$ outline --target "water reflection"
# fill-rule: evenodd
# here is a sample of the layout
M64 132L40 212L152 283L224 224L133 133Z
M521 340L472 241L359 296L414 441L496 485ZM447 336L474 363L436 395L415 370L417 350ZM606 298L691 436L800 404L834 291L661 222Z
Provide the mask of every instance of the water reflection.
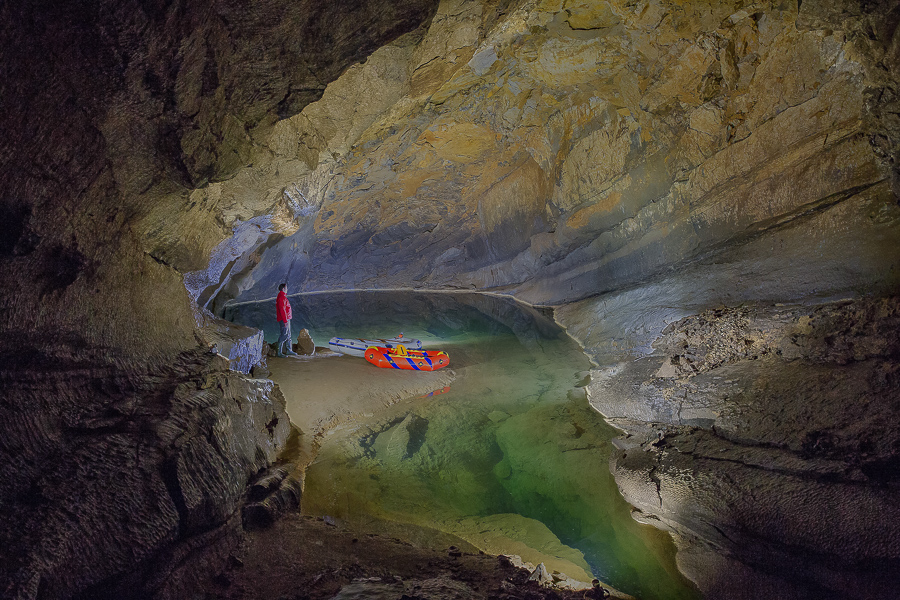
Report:
M593 575L624 592L646 599L695 598L695 592L675 570L673 542L655 529L635 523L608 470L613 432L579 394L569 394L589 364L579 347L543 312L505 299L475 294L349 293L291 297L295 317L319 340L334 336L381 337L401 332L422 339L427 347L448 350L457 378L451 386L390 408L353 428L328 436L307 476L302 510L309 514L333 516L361 529L383 530L386 523L404 523L457 536L488 552L514 554L587 582ZM268 338L276 336L273 302L232 306L228 315L237 322L264 328Z
M402 330L408 338L413 335L422 339L445 340L458 335L475 335L513 334L524 344L528 345L543 339L553 339L563 334L548 310L524 306L506 299L480 294L406 293L378 292L346 292L326 294L302 294L290 296L293 311L292 330L296 333L301 328L308 328L315 339L324 342L335 336L370 337L390 337ZM234 304L225 307L224 316L227 320L262 329L270 342L277 340L279 329L275 313L275 297L270 301Z

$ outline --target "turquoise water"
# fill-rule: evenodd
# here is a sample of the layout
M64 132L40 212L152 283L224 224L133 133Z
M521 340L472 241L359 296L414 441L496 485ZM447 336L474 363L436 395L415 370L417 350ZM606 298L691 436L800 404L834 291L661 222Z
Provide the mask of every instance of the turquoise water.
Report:
M487 552L517 554L530 563L544 562L550 572L559 571L584 582L594 578L644 600L697 598L696 592L674 567L674 543L663 533L633 521L609 471L610 440L616 434L588 404L577 386L590 366L581 350L545 313L505 299L473 294L356 293L292 296L295 328L307 327L319 346L336 334L351 337L390 337L401 331L408 337L421 338L427 348L447 350L457 377L447 390L432 396L410 399L325 438L316 461L308 470L302 508L305 513L331 516L361 530L384 531L387 523L456 536ZM235 321L265 329L267 339L277 338L273 302L233 306L225 316Z

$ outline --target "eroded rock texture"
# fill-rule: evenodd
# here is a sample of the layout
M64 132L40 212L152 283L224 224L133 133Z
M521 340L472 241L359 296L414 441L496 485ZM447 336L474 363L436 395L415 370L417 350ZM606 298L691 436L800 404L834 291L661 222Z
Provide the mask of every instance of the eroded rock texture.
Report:
M253 152L279 121L319 98L328 83L382 44L417 27L434 13L434 2L243 2L242 1L6 2L0 6L0 286L0 354L3 360L0 405L0 596L20 598L67 598L94 586L112 586L112 598L140 592L140 584L154 585L152 578L115 593L115 578L127 570L150 567L179 540L212 533L232 519L249 479L273 461L290 428L280 394L270 383L225 371L223 359L207 352L214 342L237 370L247 372L261 358L261 334L221 325L193 307L181 273L206 267L213 247L230 234L232 209L214 200L199 202L191 194L213 181L226 180L254 161ZM297 229L270 204L246 202L239 213L245 220L258 214L276 231Z
M185 534L216 531L227 521L248 478L271 461L286 432L276 390L223 368L205 347L218 342L240 372L254 367L261 343L257 334L223 329L204 309L221 314L229 301L270 298L283 280L293 291L354 288L492 289L558 308L557 317L595 358L591 402L631 434L614 466L623 491L648 520L675 531L683 545L680 563L710 597L805 597L842 592L890 598L888 575L895 568L896 436L884 426L897 412L895 297L900 279L899 11L895 3L815 0L792 3L536 0L168 2L6 3L0 6L0 220L0 309L2 497L5 595L58 598L106 586Z
M214 264L215 280L231 268L234 278L219 289L218 300L270 298L279 281L287 280L294 289L389 287L500 288L537 303L566 302L635 284L718 251L765 239L765 255L747 263L759 267L766 257L782 269L801 264L808 274L797 286L801 295L879 283L897 284L897 218L891 184L897 173L888 157L898 134L889 103L896 86L895 13L888 4L870 13L849 6L769 4L714 3L525 2L510 6L459 1L443 3L425 35L402 38L346 73L300 114L279 124L269 146L308 148L310 173L290 181L284 196L294 207L300 229L253 258L249 247L241 265ZM236 198L248 191L241 175L206 192ZM374 91L359 98L358 89Z
M0 531L4 557L2 585L5 597L66 598L142 564L150 565L179 540L214 530L229 521L244 493L248 479L273 462L292 428L284 410L284 399L270 380L249 380L230 371L224 358L202 352L186 353L165 369L149 369L110 352L73 344L65 352L6 356L0 377L4 386L2 488L4 526Z
M279 124L286 140L304 140L310 172L286 185L285 197L297 218L298 232L249 244L234 265L214 261L205 277L216 281L215 311L231 300L270 298L281 280L300 290L383 287L495 289L538 303L562 304L556 315L602 367L593 373L592 402L644 449L623 450L614 468L624 494L653 522L676 533L682 546L680 564L710 597L811 597L839 593L889 598L897 559L894 529L879 522L895 520L894 434L886 430L896 418L898 356L890 333L900 269L897 146L898 9L890 4L804 3L526 2L511 4L443 2L426 33L399 39L344 75L301 114ZM208 191L236 197L244 191L237 178ZM664 329L684 318L681 331L704 330L677 340ZM847 306L827 303L862 294L874 296ZM797 324L809 318L814 336ZM358 99L360 88L378 92Z
M680 542L679 566L713 597L748 598L770 593L785 597L814 598L831 592L866 598L889 598L896 593L896 574L900 561L900 436L895 425L900 415L900 337L900 299L891 299L848 301L811 307L758 305L715 309L671 323L654 344L654 353L638 360L595 371L589 390L592 403L615 424L629 433L612 459L613 471L626 498L639 509L640 519L673 531Z

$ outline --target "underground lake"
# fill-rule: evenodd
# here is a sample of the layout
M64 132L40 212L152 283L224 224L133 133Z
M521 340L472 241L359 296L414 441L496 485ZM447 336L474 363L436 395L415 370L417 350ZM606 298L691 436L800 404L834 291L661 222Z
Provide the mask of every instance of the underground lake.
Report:
M320 348L333 336L383 338L398 334L422 340L426 348L444 350L450 355L449 384L396 401L335 425L319 438L316 457L307 470L302 505L303 514L326 517L361 532L386 533L424 545L459 544L494 554L513 554L582 582L597 578L620 591L645 600L692 599L700 596L675 567L675 546L667 534L633 520L609 470L609 456L616 433L589 404L581 387L591 366L578 344L555 323L550 310L527 306L508 298L472 293L344 292L292 295L294 337L300 328L307 328ZM269 358L274 380L287 369L329 364L325 377L360 377L375 386L382 371L359 358L336 356L309 361ZM275 342L278 330L273 300L229 305L224 315L228 320L264 330L267 342ZM303 398L292 401L286 392L291 417L304 411ZM314 392L327 394L328 381ZM413 379L427 374L402 372Z

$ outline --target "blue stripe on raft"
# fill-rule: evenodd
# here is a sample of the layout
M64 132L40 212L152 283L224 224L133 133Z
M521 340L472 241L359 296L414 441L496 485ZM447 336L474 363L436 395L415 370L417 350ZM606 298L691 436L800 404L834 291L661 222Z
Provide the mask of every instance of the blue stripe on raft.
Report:
M398 365L394 363L393 359L387 354L382 354L387 360L392 367L396 369L401 369Z
M421 340L407 339L409 340L382 339L343 338L337 337L331 339L336 339L342 342L348 342L353 343L360 342L367 347L371 345L378 345L371 342L378 342L399 345L404 345L410 348L417 350L422 348L422 344Z
M365 348L376 344L372 342L380 342L383 346L390 347L394 347L391 345L408 345L406 347L415 346L413 349L417 349L421 348L421 341L416 345L415 342L395 342L391 340L378 339L368 340L360 338L354 340L346 338L336 338L344 342L350 342L346 344L343 343L330 341L329 344L339 346L358 348L362 347ZM357 344L357 342L361 342L361 344Z
M407 360L412 367L416 370L420 370L418 366L415 363L413 358L408 358L407 356Z
M356 349L361 349L360 346L356 346L351 344L346 344L336 343L330 342L329 345L351 348Z

